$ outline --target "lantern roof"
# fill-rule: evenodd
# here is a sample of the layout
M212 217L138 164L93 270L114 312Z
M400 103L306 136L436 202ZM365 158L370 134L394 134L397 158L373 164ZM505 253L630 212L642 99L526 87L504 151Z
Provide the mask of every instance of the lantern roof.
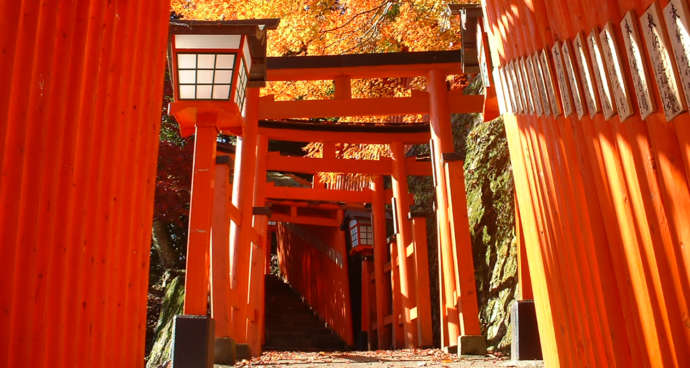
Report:
M270 18L266 19L227 20L219 21L189 20L178 19L170 20L168 48L172 48L172 35L177 34L183 34L246 35L252 60L249 75L248 85L258 87L264 85L266 70L266 53L267 41L266 32L269 30L275 30L280 22L279 18ZM168 49L168 58L172 57L172 50ZM173 64L169 62L169 67Z
M372 213L368 210L352 208L348 208L345 212L344 214L344 218L352 220L353 219L359 220L364 219L369 220Z

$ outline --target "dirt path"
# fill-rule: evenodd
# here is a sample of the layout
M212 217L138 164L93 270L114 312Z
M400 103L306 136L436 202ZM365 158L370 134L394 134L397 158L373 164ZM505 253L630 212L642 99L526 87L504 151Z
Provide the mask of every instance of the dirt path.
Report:
M266 368L281 367L312 368L334 367L357 368L384 367L390 368L417 367L460 368L517 367L544 367L540 362L523 362L516 364L500 357L490 356L484 356L468 357L460 359L453 355L447 354L437 349L423 349L419 350L393 350L325 353L325 352L310 353L298 352L266 352L261 356L248 361L238 362L234 367L262 367Z

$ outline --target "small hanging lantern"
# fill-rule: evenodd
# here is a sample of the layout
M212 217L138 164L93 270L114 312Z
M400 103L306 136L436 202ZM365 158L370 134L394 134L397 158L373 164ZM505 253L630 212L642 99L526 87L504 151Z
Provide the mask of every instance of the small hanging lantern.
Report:
M374 242L373 235L373 230L371 222L369 218L357 216L350 219L348 224L350 235L352 249L351 252L352 254L356 253L369 252L373 249Z

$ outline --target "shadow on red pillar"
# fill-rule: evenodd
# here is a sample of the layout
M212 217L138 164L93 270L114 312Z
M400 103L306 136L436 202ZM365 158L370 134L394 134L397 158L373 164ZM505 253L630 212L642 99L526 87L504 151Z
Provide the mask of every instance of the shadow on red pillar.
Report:
M207 314L207 308L209 288L210 244L214 187L214 172L216 152L216 142L217 132L213 115L207 116L200 114L196 129L192 183L192 189L191 194L186 264L184 314L204 316Z
M236 308L233 314L234 333L233 337L237 343L247 343L247 328L248 319L252 318L249 314L249 294L251 277L250 272L252 268L250 264L252 257L252 248L253 218L252 213L254 201L254 184L256 165L256 152L258 122L257 116L259 88L247 88L247 110L246 117L242 124L242 137L237 137L237 146L233 186L232 202L240 211L240 224L231 226L230 246L231 250L231 285L236 302Z

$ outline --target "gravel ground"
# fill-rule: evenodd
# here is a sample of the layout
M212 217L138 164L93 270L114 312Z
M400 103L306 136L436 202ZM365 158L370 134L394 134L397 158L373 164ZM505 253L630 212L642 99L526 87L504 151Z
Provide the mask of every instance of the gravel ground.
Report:
M408 350L392 350L349 352L318 352L314 353L296 352L264 352L261 356L251 360L238 362L234 367L261 367L265 368L282 367L312 368L333 367L360 368L379 367L396 368L411 367L465 368L512 367L543 367L542 362L512 362L502 357L489 355L485 356L475 356L459 358L454 355L447 354L437 349L420 349ZM216 368L223 368L228 367L216 365Z

